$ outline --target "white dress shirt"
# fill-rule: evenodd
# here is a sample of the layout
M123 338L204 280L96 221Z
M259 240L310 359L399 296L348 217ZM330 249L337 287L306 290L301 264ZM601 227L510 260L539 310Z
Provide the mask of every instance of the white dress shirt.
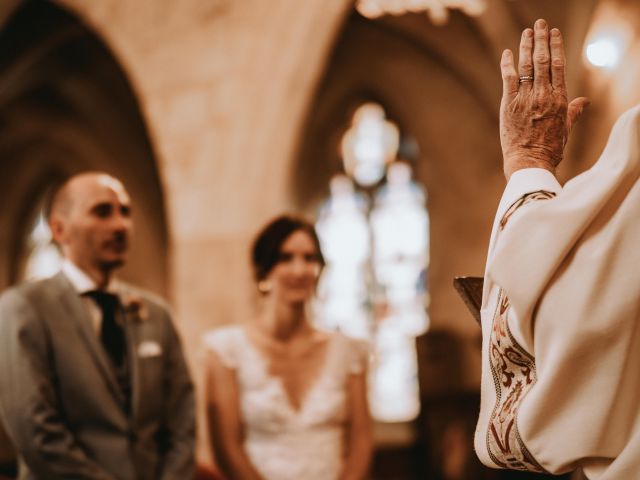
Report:
M79 267L69 260L65 259L62 264L61 270L70 282L80 297L88 312L91 319L92 326L95 332L99 335L102 322L102 311L95 301L85 294L91 291L98 290L96 282L85 272ZM110 292L115 293L117 284L115 280L111 280L104 290Z

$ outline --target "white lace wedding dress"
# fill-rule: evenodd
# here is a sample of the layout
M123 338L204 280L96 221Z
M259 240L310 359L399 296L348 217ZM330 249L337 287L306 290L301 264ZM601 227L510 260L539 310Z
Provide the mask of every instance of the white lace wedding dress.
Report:
M298 410L292 406L280 379L269 374L265 358L248 339L241 326L231 326L215 330L205 335L205 345L212 349L226 366L235 370L239 388L240 403L245 432L245 449L253 465L266 480L333 480L338 478L342 468L344 452L345 423L347 419L347 381L349 374L362 372L367 360L366 350L361 343L337 333L331 333L325 363L317 379L306 394Z

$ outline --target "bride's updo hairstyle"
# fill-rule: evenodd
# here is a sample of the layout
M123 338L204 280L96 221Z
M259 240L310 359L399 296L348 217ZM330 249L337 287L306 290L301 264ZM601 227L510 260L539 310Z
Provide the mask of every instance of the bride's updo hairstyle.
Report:
M280 259L281 248L283 244L291 234L299 230L306 232L314 242L316 248L317 260L321 267L324 267L325 261L321 251L320 242L314 227L312 224L300 218L287 215L282 215L275 218L260 230L253 243L251 260L254 271L254 279L259 283L265 279Z

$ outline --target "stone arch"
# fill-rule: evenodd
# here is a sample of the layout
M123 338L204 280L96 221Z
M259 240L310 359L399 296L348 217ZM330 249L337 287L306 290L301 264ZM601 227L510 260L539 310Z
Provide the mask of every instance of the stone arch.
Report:
M168 255L169 239L163 191L153 149L138 100L125 71L102 39L73 13L51 2L28 0L19 3L6 18L0 36L1 44L12 46L0 52L0 203L6 206L0 213L0 271L0 289L15 282L25 261L22 241L45 189L82 170L102 170L121 178L133 197L136 234L129 263L121 276L163 294L168 293Z
M488 234L491 211L483 201L473 200L476 195L486 196L486 188L499 188L501 168L499 146L489 132L497 132L500 77L493 64L492 47L481 35L473 22L460 14L453 14L447 28L434 27L424 18L418 15L369 21L354 13L347 21L337 42L323 80L320 84L301 139L294 183L296 201L305 209L312 210L325 193L329 178L341 165L337 145L348 124L354 105L370 99L383 105L389 119L395 122L403 133L415 139L419 154L413 161L416 178L426 186L429 196L428 205L431 221L431 259L429 281L432 298L430 310L434 326L450 328L459 332L472 329L462 303L459 310L451 282L457 271L481 271L485 246L478 235L459 235L465 223ZM466 65L461 54L450 46L454 43L472 59ZM464 254L449 255L452 247ZM459 168L464 158L465 169ZM460 123L457 115L466 119Z

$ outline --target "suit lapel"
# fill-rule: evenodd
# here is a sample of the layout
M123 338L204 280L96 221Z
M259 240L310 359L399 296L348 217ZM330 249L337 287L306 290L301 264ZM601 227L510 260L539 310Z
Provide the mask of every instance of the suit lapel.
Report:
M60 304L65 316L73 321L93 358L112 392L120 403L124 401L123 394L118 385L115 375L98 337L92 327L90 317L80 297L63 274L61 272L52 279L58 288L57 296Z
M140 394L139 369L139 364L137 352L137 346L139 342L139 320L133 312L125 305L122 313L127 345L127 352L129 367L131 387L131 410L132 418L137 418L138 413L141 400ZM118 293L122 301L126 301L132 292L122 283L118 283Z

